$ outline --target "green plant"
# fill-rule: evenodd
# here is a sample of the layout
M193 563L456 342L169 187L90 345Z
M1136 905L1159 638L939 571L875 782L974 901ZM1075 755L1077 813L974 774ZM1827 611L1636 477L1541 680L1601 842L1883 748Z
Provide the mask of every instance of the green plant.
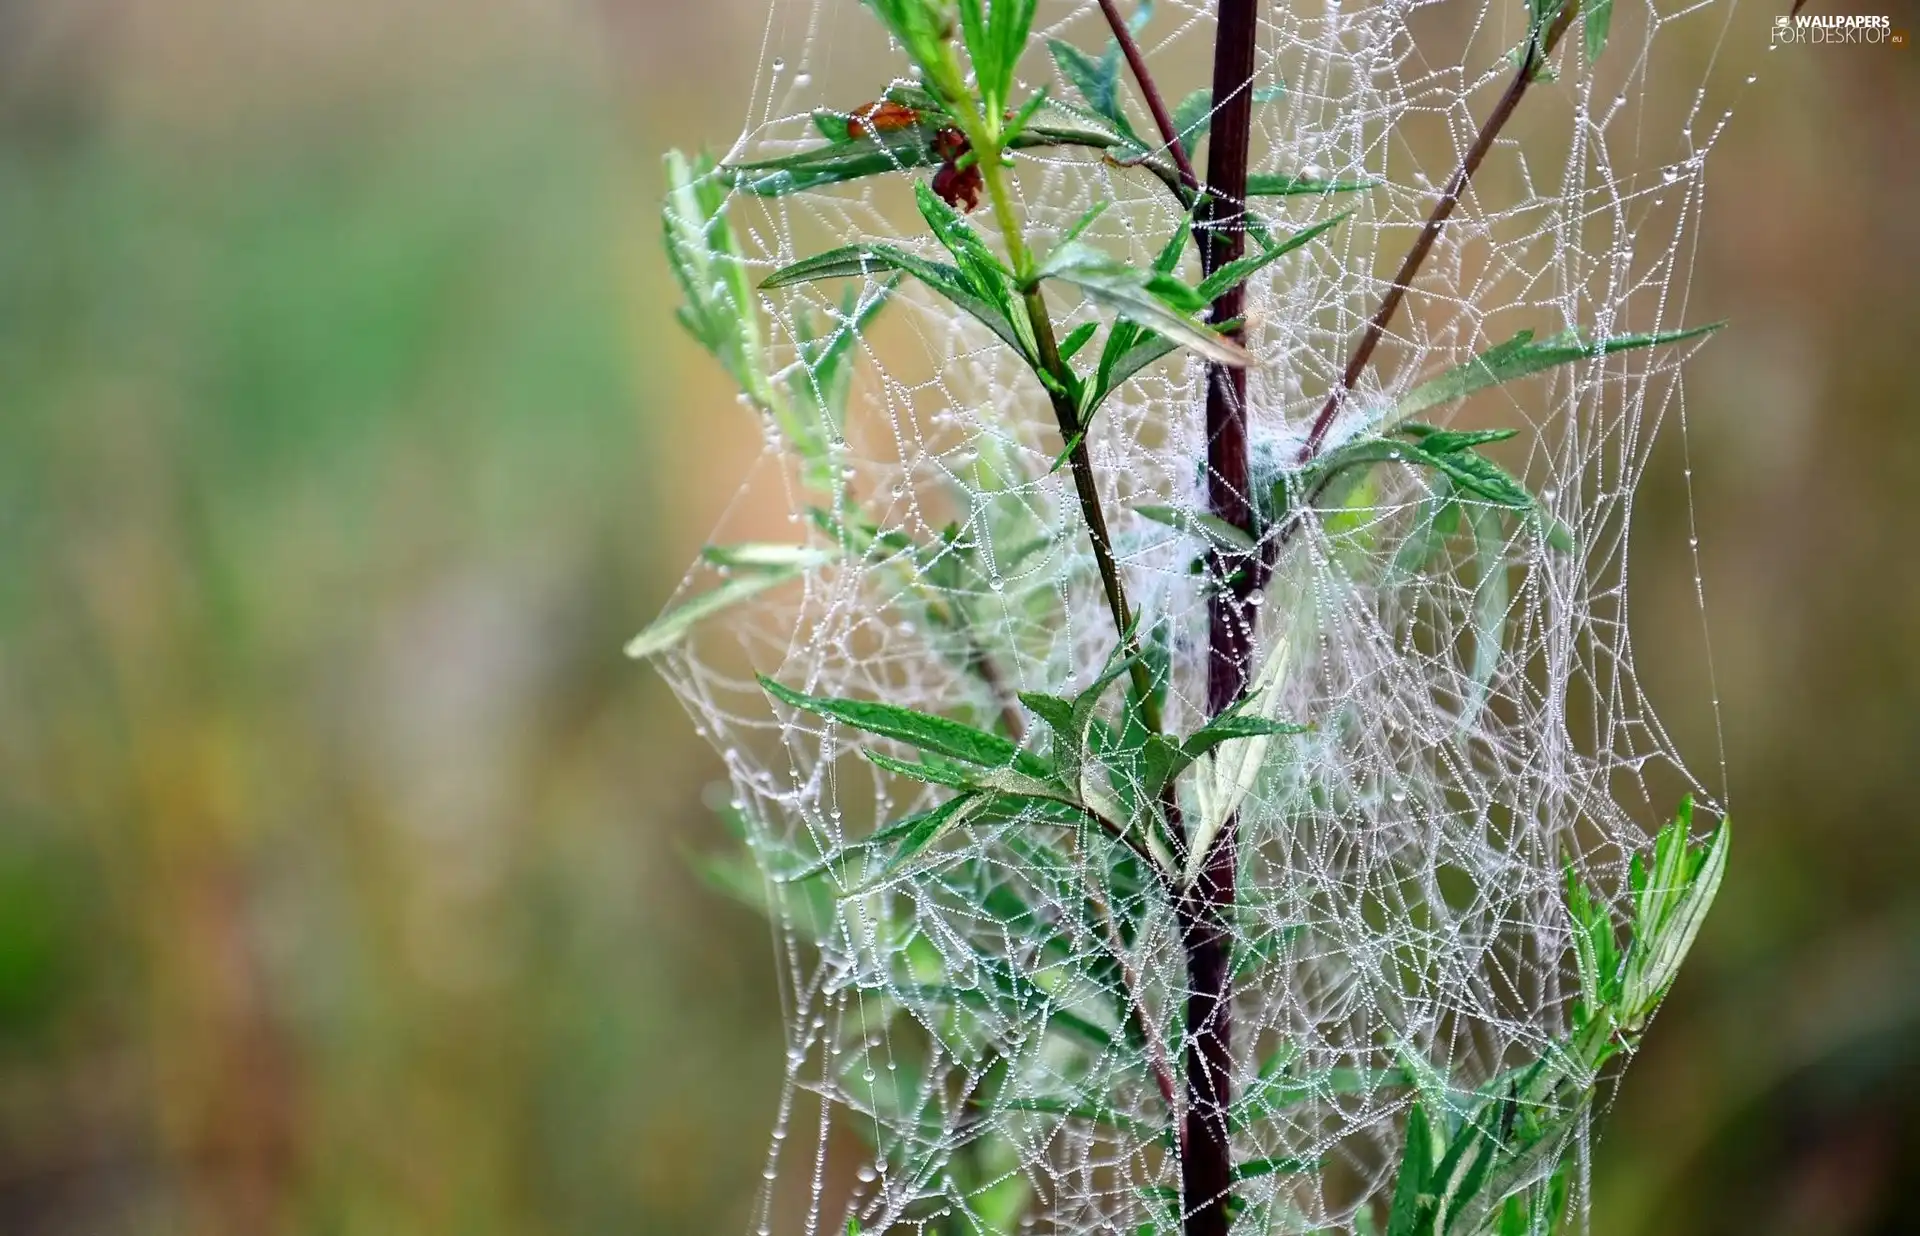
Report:
M1693 338L1706 330L1512 337L1385 401L1354 398L1379 342L1501 130L1579 20L1589 61L1605 48L1608 10L1571 0L1531 0L1509 87L1479 129L1317 413L1296 439L1255 438L1245 289L1330 242L1377 179L1250 171L1253 109L1285 105L1284 91L1255 88L1257 5L1243 0L1217 6L1213 85L1168 108L1117 5L1100 5L1113 42L1097 55L1056 39L1050 57L1078 103L1019 86L1036 0L870 0L915 73L875 103L812 114L825 145L720 168L669 159L668 249L689 301L683 318L793 451L817 540L711 548L732 577L641 633L635 654L674 649L700 618L793 578L853 580L858 618L910 628L961 681L932 708L758 679L783 714L793 779L740 776L734 818L769 886L724 863L714 873L815 942L816 968L789 978L797 1000L827 1002L860 1027L856 1051L834 1038L821 1087L873 1136L878 1187L864 1204L868 1223L1007 1233L1037 1207L1058 1230L1384 1232L1389 1235L1553 1232L1567 1208L1571 1154L1609 1060L1633 1048L1691 941L1724 869L1727 829L1692 845L1690 801L1632 876L1630 936L1617 942L1610 900L1570 861L1563 903L1501 886L1541 852L1526 793L1483 789L1513 745L1565 743L1553 710L1516 718L1509 625L1513 544L1541 563L1582 553L1579 531L1486 451L1518 431L1444 428L1415 419L1491 387ZM1107 626L1097 665L1054 636L1075 627L1073 533L1012 433L987 412L951 501L964 515L927 538L855 494L847 444L852 350L882 305L910 292L1017 365L1025 393L1045 400ZM1137 502L1128 513L1187 542L1196 611L1137 598L1089 442L1127 385L1184 354L1205 388L1203 503ZM938 251L866 238L783 263L757 280L762 292L858 279L823 338L792 308L792 361L775 377L761 367L762 322L727 211L735 200L782 198L931 166L913 201ZM1106 202L1045 203L1071 224L1043 228L1016 185L1014 152L1063 150L1153 178L1164 201L1151 262L1130 261L1098 242ZM808 816L849 740L880 780L912 797L860 838ZM1237 1039L1233 1009L1266 983L1362 987L1364 1009L1322 1015L1302 996ZM1315 846L1354 844L1346 820L1383 807L1405 817L1381 844L1413 853L1339 879ZM1353 671L1325 653L1335 636L1412 683L1405 695L1313 688ZM1418 487L1411 521L1389 547L1375 518L1385 486ZM1455 631L1420 608L1469 597L1463 672L1443 674ZM1437 754L1365 731L1444 714ZM1261 196L1295 199L1323 217L1290 227L1250 213ZM796 812L805 825L778 836L756 828L748 794ZM1125 62L1160 140L1143 139L1123 100ZM1065 589L1045 570L1007 592L1028 560L1065 562ZM1473 995L1514 1012L1439 1010ZM808 1059L825 1019L815 1018L793 1048ZM1209 168L1200 180L1185 148L1205 138ZM855 664L845 631L822 640ZM1372 614L1407 631L1381 640ZM1258 1071L1235 1086L1258 1041ZM1120 1183L1096 1188L1094 1162Z

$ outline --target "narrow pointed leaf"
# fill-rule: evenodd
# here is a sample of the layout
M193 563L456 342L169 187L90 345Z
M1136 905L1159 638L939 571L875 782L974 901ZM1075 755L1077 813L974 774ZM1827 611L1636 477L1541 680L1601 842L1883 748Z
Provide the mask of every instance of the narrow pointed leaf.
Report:
M814 547L777 543L750 542L730 545L708 545L700 553L709 562L721 567L796 573L817 567L840 558L838 553Z
M1429 1190L1432 1171L1432 1133L1422 1104L1417 1102L1410 1108L1406 1124L1404 1149L1388 1220L1386 1236L1417 1236L1423 1201Z
M814 696L795 691L774 680L760 675L761 687L776 699L811 714L838 721L865 732L899 741L925 751L986 768L1012 765L1021 753L1012 741L951 719L879 702Z
M1048 40L1048 48L1063 78L1075 88L1093 112L1110 120L1117 120L1120 115L1118 103L1118 57L1096 60L1078 48L1060 39Z
M839 140L779 158L724 166L719 171L729 185L743 192L762 197L783 196L883 174L939 165L943 158L934 150L938 124L919 124L848 138L843 118ZM817 126L827 122L816 115Z
M1490 510L1475 510L1471 517L1475 538L1476 579L1473 608L1473 647L1468 693L1461 719L1462 726L1472 726L1484 706L1504 648L1505 625L1511 596L1504 535L1498 518Z
M1070 283L1123 318L1155 332L1218 363L1240 368L1251 360L1242 347L1190 315L1205 302L1195 291L1167 275L1147 272L1122 264L1077 242L1055 252L1038 276Z
M881 873L882 877L894 874L980 811L983 805L983 796L975 793L963 793L952 798L920 819L916 825L902 836L899 845L887 861Z
M786 581L799 577L807 568L796 566L768 569L730 579L718 587L664 613L627 643L624 651L627 656L638 659L657 654L675 646L699 623Z
M1298 196L1361 191L1378 186L1381 182L1374 180L1332 180L1265 173L1249 174L1247 193L1248 197Z
M1292 1157L1255 1159L1234 1165L1231 1176L1235 1182L1276 1174L1298 1174L1317 1170L1320 1165L1320 1160Z
M962 270L887 244L869 243L846 246L804 259L778 271L762 282L763 289L833 278L868 277L879 271L899 271L909 274L989 328L1024 357L1030 355L1029 346L1012 320L995 304L973 288Z
M1188 94L1176 105L1171 117L1175 131L1184 146L1192 147L1206 134L1211 122L1213 109L1211 89L1201 88Z
M1099 329L1100 322L1086 322L1072 331L1059 344L1059 354L1063 361L1069 361L1092 339Z
M1225 264L1199 285L1199 296L1211 302L1227 291L1243 283L1254 274L1281 257L1300 248L1344 221L1351 212L1343 212L1338 215L1295 233L1253 255Z
M1723 324L1715 323L1692 329L1665 333L1626 335L1598 340L1585 340L1573 329L1536 343L1532 330L1518 332L1512 339L1413 389L1394 406L1388 423L1398 423L1432 407L1450 403L1483 389L1526 377L1558 366L1624 351L1679 342L1711 333Z
M1245 553L1255 548L1255 541L1246 531L1215 515L1190 509L1163 505L1146 505L1133 508L1135 512L1144 518L1179 530L1204 541L1211 546L1226 552Z
M1584 29L1584 43L1586 58L1589 65L1595 63L1603 52L1608 40L1613 6L1613 0L1586 0L1581 12L1581 18Z

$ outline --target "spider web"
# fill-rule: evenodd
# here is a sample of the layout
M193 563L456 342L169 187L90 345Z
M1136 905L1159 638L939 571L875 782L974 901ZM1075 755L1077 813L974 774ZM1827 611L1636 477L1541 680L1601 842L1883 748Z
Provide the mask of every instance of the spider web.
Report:
M929 1232L1177 1230L1177 1168L1151 1059L1181 1060L1186 976L1172 909L1092 841L1012 819L965 828L910 880L867 858L784 879L943 795L857 759L863 735L769 703L752 670L812 694L881 700L991 726L1026 689L1069 695L1095 677L1116 646L1045 392L1001 342L924 289L904 285L859 342L859 372L824 491L774 427L728 523L784 510L795 541L835 550L814 512L857 513L910 552L845 555L699 631L662 669L729 767L734 813L763 869L787 1026L786 1076L752 1224L756 1232ZM1662 422L1681 419L1683 344L1593 356L1428 412L1451 426L1519 430L1490 452L1528 484L1571 542L1460 497L1448 516L1431 473L1387 463L1323 502L1288 545L1259 601L1258 649L1288 716L1314 729L1275 743L1239 817L1241 898L1235 909L1235 1160L1267 1167L1239 1183L1236 1232L1369 1232L1386 1212L1408 1104L1421 1088L1464 1094L1538 1058L1566 1033L1575 990L1564 896L1566 864L1625 906L1625 866L1685 791L1717 815L1715 790L1689 775L1637 682L1626 607L1634 495ZM1706 156L1726 120L1692 84L1732 9L1727 0L1617 0L1607 53L1589 69L1576 30L1480 169L1331 435L1335 443L1424 381L1526 330L1606 336L1682 329ZM1256 84L1284 89L1255 106L1255 171L1379 183L1364 193L1263 199L1255 212L1278 233L1354 211L1337 229L1258 274L1248 288L1249 393L1257 482L1293 460L1394 268L1512 73L1523 4L1346 2L1264 8ZM1149 504L1204 511L1201 363L1178 353L1126 385L1099 413L1088 446L1131 597L1171 650L1170 729L1186 733L1204 721L1205 596L1196 539L1137 513ZM770 16L751 120L730 161L770 158L818 144L811 113L857 109L907 70L870 13L852 0L777 0ZM1043 253L1091 203L1111 203L1085 239L1139 266L1149 263L1177 224L1172 199L1152 176L1081 151L1020 151L1014 168L1032 243ZM760 274L855 238L924 242L907 186L923 170L728 206L749 263ZM1170 96L1207 81L1211 5L1161 1L1140 40ZM771 370L798 363L803 321L848 329L840 287L817 285L765 295ZM1071 99L1042 46L1056 37L1098 56L1109 35L1095 4L1043 3L1022 84ZM1096 314L1059 297L1062 333ZM1136 1011L1152 1045L1125 1030Z

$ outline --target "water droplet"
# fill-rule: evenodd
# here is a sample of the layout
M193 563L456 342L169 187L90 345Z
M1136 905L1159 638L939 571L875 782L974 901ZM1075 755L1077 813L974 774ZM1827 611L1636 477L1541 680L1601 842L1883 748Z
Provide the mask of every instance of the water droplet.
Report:
M1746 83L1750 85L1757 82L1757 74L1750 74L1745 79Z
M1690 536L1688 540L1689 546L1693 548L1697 548L1699 543L1698 538Z
M784 71L786 62L783 58L776 57L771 63L771 69L773 73L778 74Z
M990 581L990 586L993 591L998 592L1003 591L1005 586L1005 582L1003 578L998 575L994 575Z
M1408 796L1404 790L1396 790L1390 793L1390 799L1395 805L1404 804L1407 800Z
M1323 170L1320 166L1314 163L1307 163L1301 169L1301 177L1308 180L1317 179L1321 177Z
M1670 184L1675 183L1681 174L1677 168L1669 167L1662 170L1661 177L1663 183Z
M1247 600L1247 604L1253 608L1260 608L1264 603L1265 597L1263 592L1256 590L1248 595Z
M1542 490L1541 496L1544 501L1552 502L1557 496L1557 488L1549 486Z
M777 1179L777 1169L771 1166L763 1170L763 1177L768 1181L773 1181Z
M796 74L794 81L795 86L804 87L810 85L811 81L811 74L803 71Z
M857 1171L856 1175L859 1181L863 1183L872 1183L876 1178L877 1174L873 1166L863 1164Z

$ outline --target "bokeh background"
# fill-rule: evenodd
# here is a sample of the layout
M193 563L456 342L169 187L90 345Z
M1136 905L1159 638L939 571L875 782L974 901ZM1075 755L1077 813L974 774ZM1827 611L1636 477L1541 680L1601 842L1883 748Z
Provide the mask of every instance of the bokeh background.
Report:
M718 766L653 675L619 657L621 641L657 611L730 498L760 442L714 366L674 329L656 216L662 150L731 140L758 56L763 0L0 0L0 1233L669 1233L741 1231L758 1178L782 1060L766 927L694 877L685 856L725 844L701 797ZM1715 73L1759 72L1713 156L1690 317L1733 319L1690 370L1692 484L1739 843L1719 907L1596 1147L1597 1234L1912 1232L1920 1134L1920 392L1913 375L1920 302L1920 51L1764 49L1770 9L1736 12ZM1668 435L1642 501L1633 614L1643 676L1680 744L1713 779L1717 733L1702 668L1677 437Z

